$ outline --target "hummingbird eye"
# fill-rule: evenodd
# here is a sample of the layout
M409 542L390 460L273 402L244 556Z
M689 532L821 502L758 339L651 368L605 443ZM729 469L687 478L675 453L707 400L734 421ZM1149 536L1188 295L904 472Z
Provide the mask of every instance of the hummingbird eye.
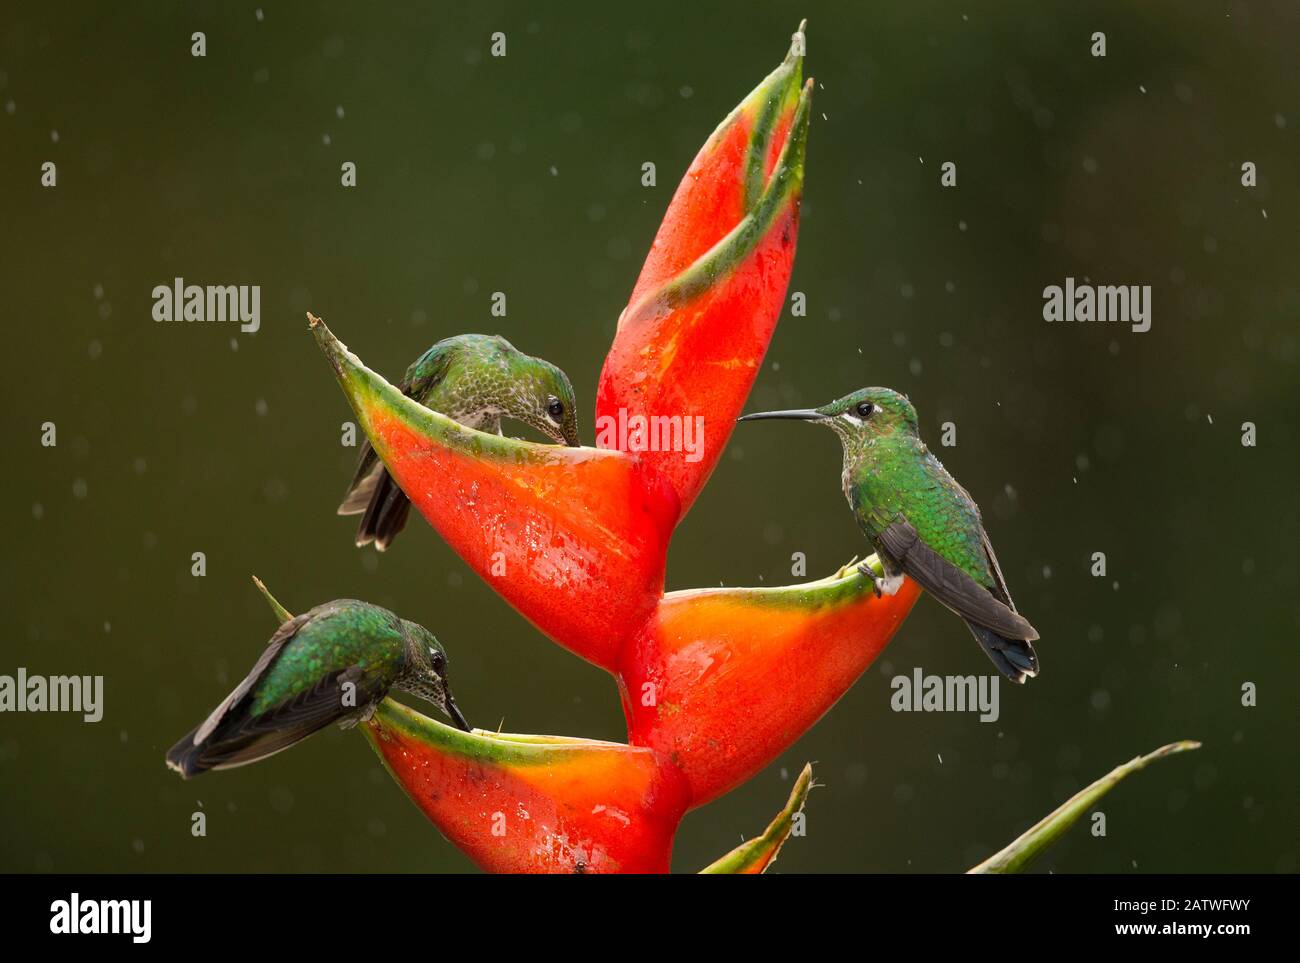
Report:
M859 416L863 418L866 418L870 416L874 410L874 405L870 402L862 402L857 405L856 411Z
M563 417L564 411L564 404L557 398L552 396L549 400L547 407L548 414L558 421Z
M440 673L445 669L446 663L446 659L444 654L437 650L429 649L430 662L434 670Z

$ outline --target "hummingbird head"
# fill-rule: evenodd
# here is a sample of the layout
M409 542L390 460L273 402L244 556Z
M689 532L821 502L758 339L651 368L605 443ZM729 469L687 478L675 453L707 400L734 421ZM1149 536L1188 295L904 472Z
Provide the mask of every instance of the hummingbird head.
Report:
M539 358L523 356L523 370L516 374L527 388L519 409L508 414L545 435L557 443L579 448L581 444L578 436L575 393L568 376L557 366Z
M576 447L582 445L578 436L575 394L569 379L561 369L545 360L524 354L502 336L467 334L440 342L431 352L452 342L457 344L456 361L443 386L446 397L439 411L471 427L482 428L486 418L505 417L522 423L540 432L556 443Z
M756 413L744 416L739 421L769 419L790 419L811 421L832 428L839 435L847 450L855 449L878 438L898 434L917 435L918 421L915 410L906 397L890 389L881 387L867 387L815 409L797 409Z
M402 683L401 688L428 700L446 714L458 728L465 731L473 730L459 709L452 695L447 678L447 659L445 651L434 635L422 626L406 620L401 620L402 633L406 640L409 668Z
M915 409L905 396L889 388L868 386L817 409L823 421L845 439L870 439L898 433L915 435L918 431L918 419Z

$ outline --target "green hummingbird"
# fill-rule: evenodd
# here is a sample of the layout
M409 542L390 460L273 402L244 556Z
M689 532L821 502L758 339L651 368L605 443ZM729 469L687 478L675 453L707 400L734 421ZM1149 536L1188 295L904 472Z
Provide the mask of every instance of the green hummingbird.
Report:
M290 747L337 720L346 727L366 719L392 687L432 702L463 730L471 730L448 689L445 649L428 630L377 606L348 598L325 603L280 625L250 673L205 720L169 750L166 764L186 778L208 771L231 768L257 761Z
M578 448L575 395L569 379L560 368L544 360L524 354L501 336L466 334L442 340L428 349L407 369L399 387L403 395L470 428L499 435L502 417L509 417L541 432L553 441ZM356 534L357 547L373 543L376 549L383 552L406 524L411 504L368 442L363 444L357 469L337 514L363 516Z
M820 408L755 413L739 420L800 419L830 426L843 444L842 488L860 526L881 560L886 575L879 579L863 562L858 568L875 582L876 594L897 592L904 573L964 620L971 633L1002 674L1017 684L1038 674L1039 663L1031 642L1040 636L1016 610L974 499L945 469L920 438L916 411L906 397L885 387L864 388Z

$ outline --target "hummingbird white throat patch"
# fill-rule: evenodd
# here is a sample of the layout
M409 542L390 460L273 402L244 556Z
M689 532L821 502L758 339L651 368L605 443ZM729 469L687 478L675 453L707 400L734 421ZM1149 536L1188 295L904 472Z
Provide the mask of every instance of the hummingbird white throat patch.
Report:
M1134 333L1144 333L1151 328L1151 285L1094 285L1087 283L1076 285L1074 277L1066 277L1064 285L1050 285L1043 289L1043 317L1045 321L1114 322L1129 324Z

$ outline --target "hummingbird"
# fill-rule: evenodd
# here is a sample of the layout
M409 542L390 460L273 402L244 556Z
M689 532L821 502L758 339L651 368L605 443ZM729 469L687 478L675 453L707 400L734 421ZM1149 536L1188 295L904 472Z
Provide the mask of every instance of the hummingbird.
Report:
M963 619L978 643L1003 675L1017 684L1038 674L1039 664L1032 643L1039 634L1015 608L976 503L920 440L917 413L906 397L888 388L870 387L855 392L819 408L764 412L747 415L738 420L795 419L826 425L835 431L843 445L842 488L859 524L883 564L884 577L877 577L864 561L858 568L874 582L876 595L897 593L905 574Z
M250 673L201 723L167 752L166 764L187 779L205 771L232 768L261 760L293 745L337 720L346 728L368 718L392 687L432 702L462 730L471 731L448 689L445 652L438 640L425 628L380 607L347 598L325 603L280 625Z
M470 428L500 435L502 417L509 417L539 431L555 442L578 448L575 395L569 379L560 368L544 360L524 354L501 336L465 334L438 341L408 367L398 388L405 396ZM372 545L384 552L406 523L411 504L389 473L368 440L362 446L357 469L337 513L341 515L363 515L356 536L356 546Z

